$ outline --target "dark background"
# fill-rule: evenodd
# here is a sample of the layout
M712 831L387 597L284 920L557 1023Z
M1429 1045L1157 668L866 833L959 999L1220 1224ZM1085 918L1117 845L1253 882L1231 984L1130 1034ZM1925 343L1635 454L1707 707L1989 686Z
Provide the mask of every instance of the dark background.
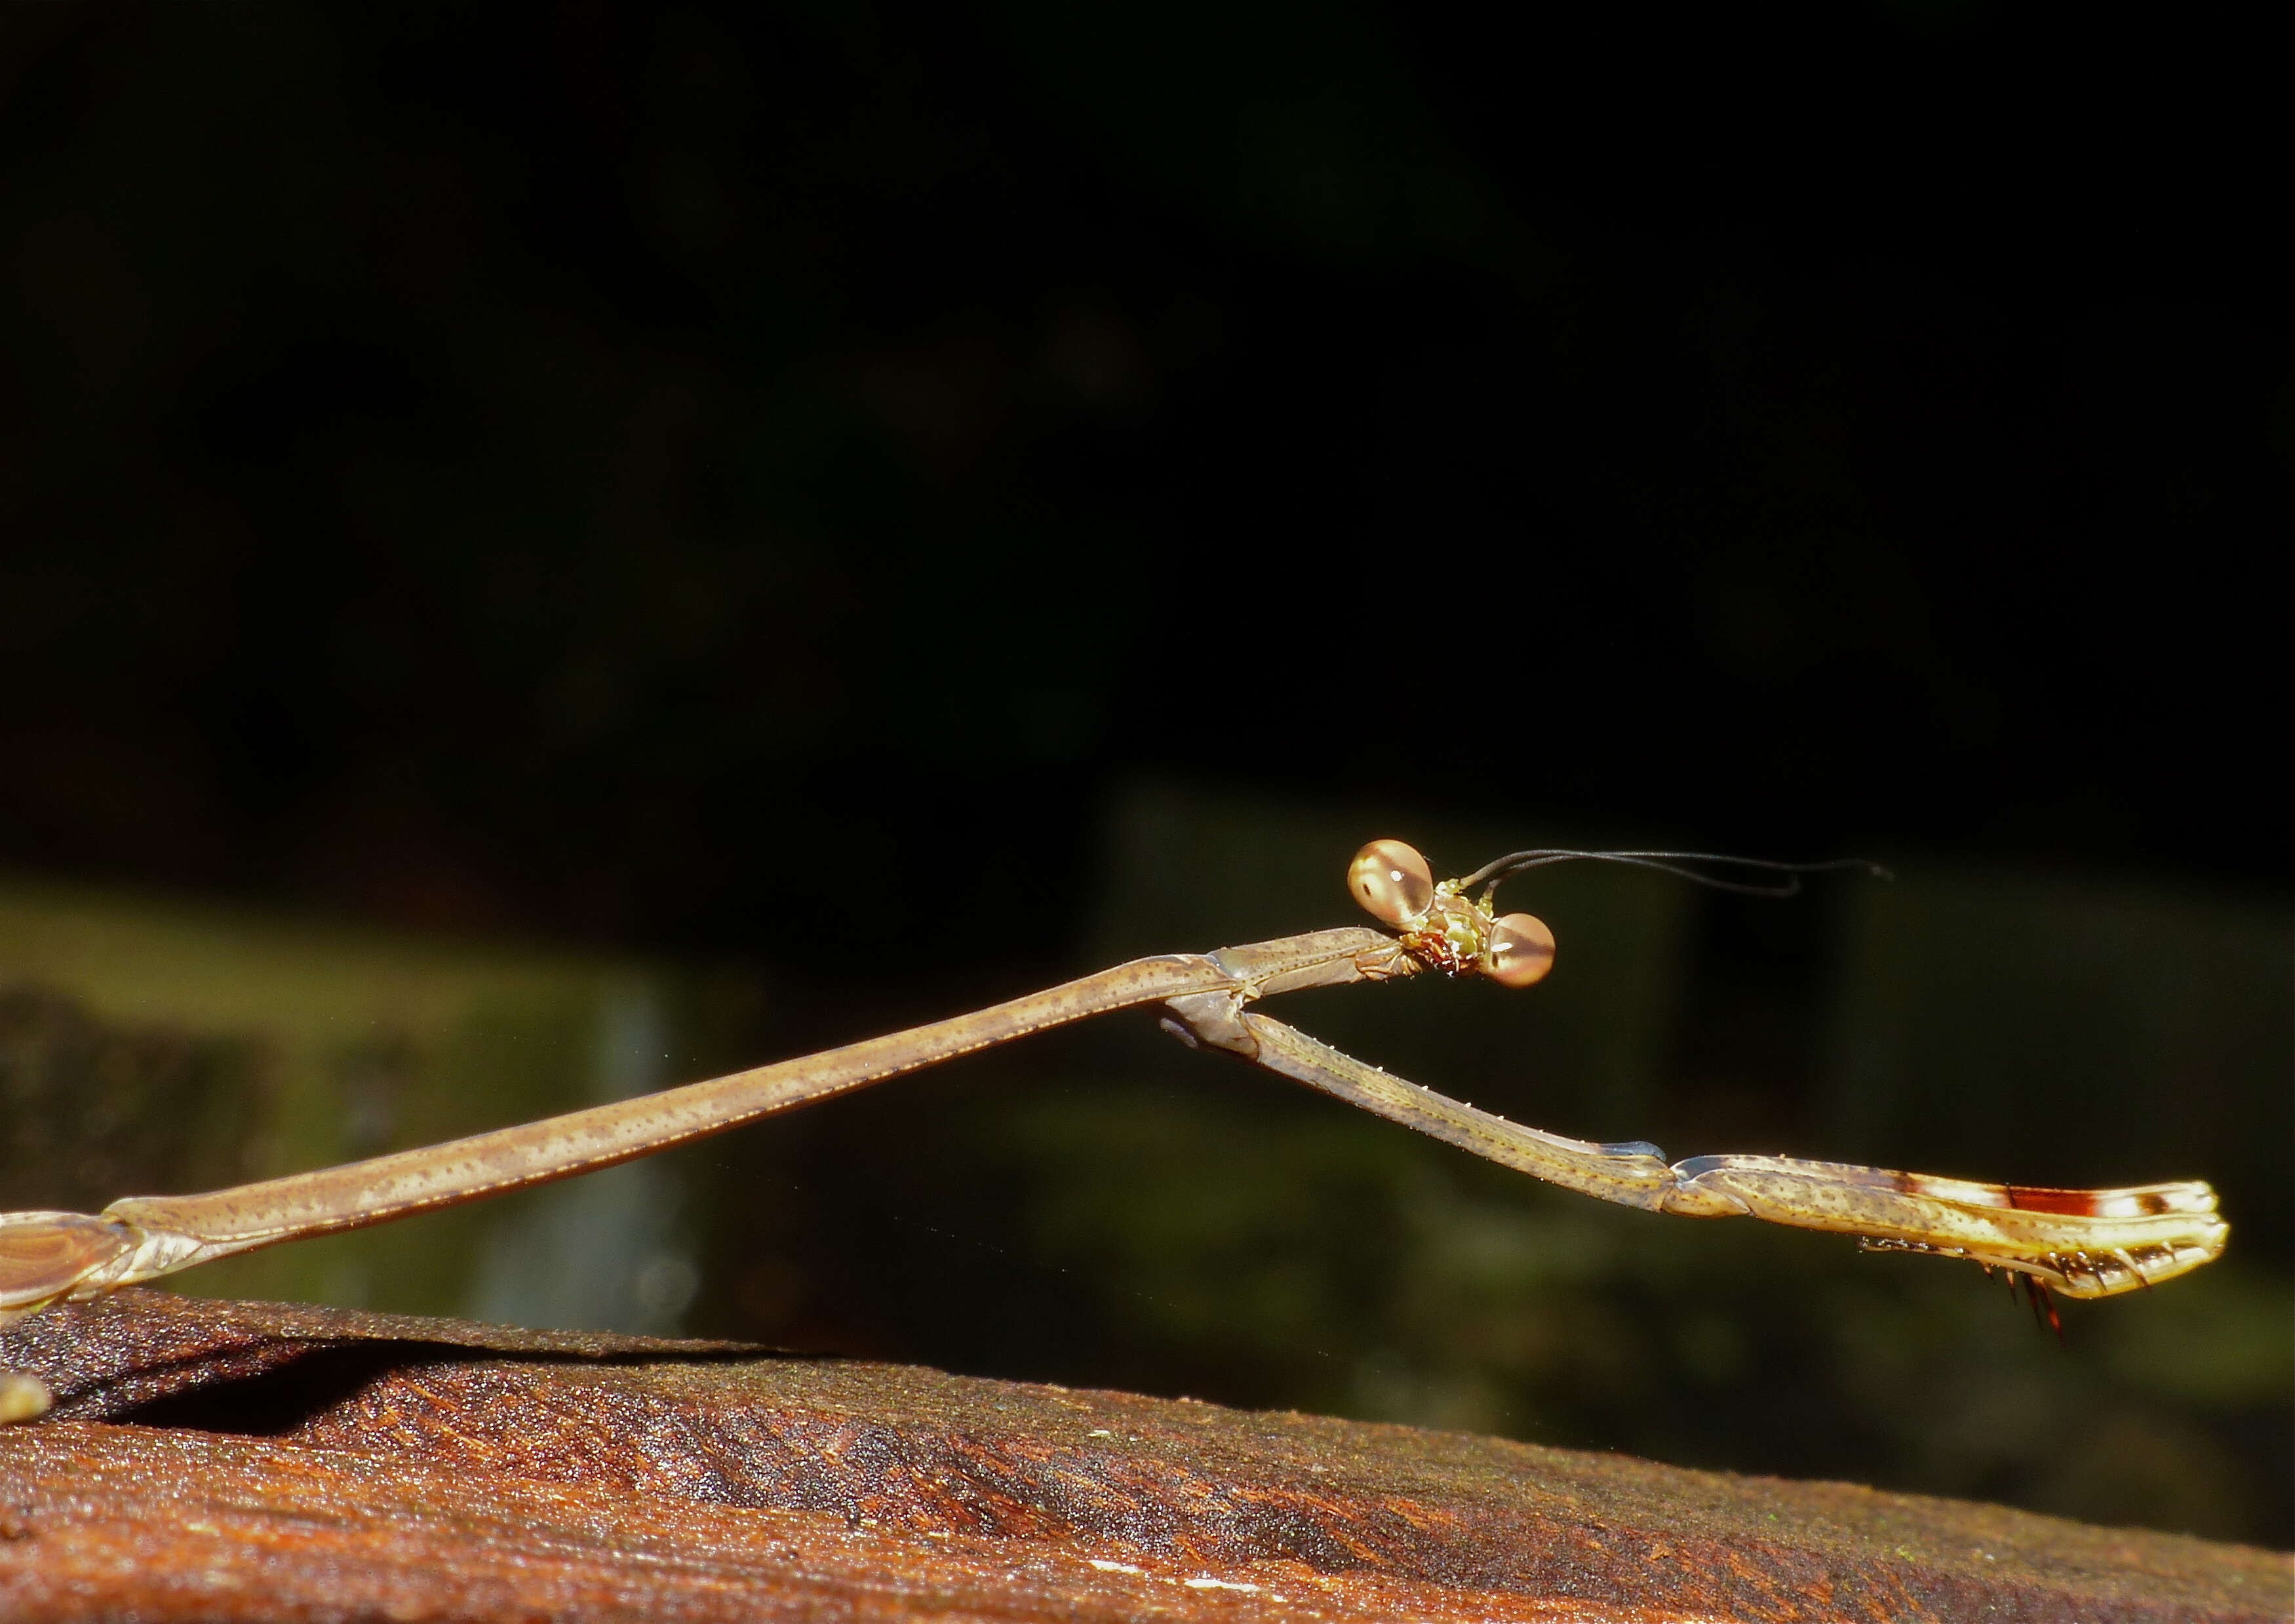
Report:
M2284 550L2295 520L2295 378L2262 46L2196 14L1896 0L1842 8L1564 10L1504 23L1431 5L398 7L15 4L0 16L0 864L22 871L217 893L463 934L541 937L747 965L790 990L770 1042L794 1050L1024 988L1077 967L1107 809L1142 782L1290 804L1415 806L1494 824L1783 855L1864 850L2284 904ZM1156 1364L1055 1304L1043 1335L955 1292L878 1281L908 1238L889 1231L834 1304L788 1326L723 1293L720 1327L1017 1375L1112 1380L1254 1402L1346 1402L1257 1366ZM1725 1070L1750 1017L1815 978L1808 932L1720 907L1700 912L1680 1067ZM1671 1450L1725 1465L1889 1475L1866 1457L1768 1452L1752 1422ZM2291 1537L2283 1465L2256 1502L2210 1531ZM2291 1228L2277 1195L2252 1233L2283 1263ZM1559 1424L1560 1440L1670 1446Z

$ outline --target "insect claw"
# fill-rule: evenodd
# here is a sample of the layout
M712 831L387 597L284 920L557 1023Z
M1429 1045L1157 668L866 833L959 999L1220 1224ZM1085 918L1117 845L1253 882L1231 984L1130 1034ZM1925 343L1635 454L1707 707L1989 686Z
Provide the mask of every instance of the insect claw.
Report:
M2036 1326L2044 1326L2054 1332L2060 1344L2063 1342L2063 1328L2051 1293L2046 1285L2036 1276L2019 1271L2011 1271L2011 1292L2013 1297L2020 1285L2032 1311Z

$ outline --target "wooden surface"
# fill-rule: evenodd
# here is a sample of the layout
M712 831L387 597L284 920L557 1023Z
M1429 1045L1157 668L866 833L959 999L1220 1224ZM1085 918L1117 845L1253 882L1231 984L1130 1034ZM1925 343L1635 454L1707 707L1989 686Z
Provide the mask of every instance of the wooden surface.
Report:
M783 1359L723 1345L520 1331L275 1304L218 1302L135 1290L35 1318L0 1339L0 1364L40 1375L60 1400L42 1422L0 1431L0 1616L29 1620L634 1619L1038 1620L1215 1619L2254 1620L2295 1615L2295 1565L2286 1555L1837 1485L1738 1478L1461 1435L948 1375L913 1368Z

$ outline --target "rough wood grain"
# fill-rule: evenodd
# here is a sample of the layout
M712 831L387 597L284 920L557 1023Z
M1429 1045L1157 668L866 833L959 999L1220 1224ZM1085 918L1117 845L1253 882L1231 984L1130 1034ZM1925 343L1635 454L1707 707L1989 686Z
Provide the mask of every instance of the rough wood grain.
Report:
M8 1618L188 1620L778 1618L862 1620L1215 1619L2258 1620L2295 1614L2295 1567L2284 1555L1839 1485L1740 1478L1455 1434L951 1376L921 1369L785 1359L727 1345L521 1331L335 1310L126 1293L35 1318L0 1341L0 1362L42 1375L60 1396L51 1418L0 1433L0 1608Z

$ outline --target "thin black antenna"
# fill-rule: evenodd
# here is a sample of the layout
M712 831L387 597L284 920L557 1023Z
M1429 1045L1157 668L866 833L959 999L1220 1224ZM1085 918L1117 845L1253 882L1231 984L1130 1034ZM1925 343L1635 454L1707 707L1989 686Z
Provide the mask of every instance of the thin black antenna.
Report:
M1801 891L1801 876L1855 869L1882 880L1895 877L1883 866L1861 858L1844 858L1809 862L1789 862L1722 854L1662 852L1604 852L1545 848L1519 852L1497 859L1459 882L1461 891L1482 885L1486 903L1502 880L1531 869L1572 861L1607 861L1652 869L1725 892L1767 897L1789 897ZM1733 879L1684 865L1701 864L1755 870L1785 877L1768 883Z

